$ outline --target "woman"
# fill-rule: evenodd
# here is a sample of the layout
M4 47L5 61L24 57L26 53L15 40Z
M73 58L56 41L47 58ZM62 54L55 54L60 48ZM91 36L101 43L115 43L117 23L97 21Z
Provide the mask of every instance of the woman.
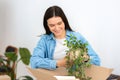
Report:
M30 60L31 66L33 68L43 68L53 70L57 68L58 67L65 67L66 63L66 59L64 57L66 56L66 52L64 52L68 49L67 47L62 44L64 44L64 40L69 40L70 36L70 34L71 34L77 37L77 39L82 41L83 43L88 41L85 40L85 39L80 33L72 31L72 30L65 15L63 11L60 7L56 6L52 6L48 8L45 13L43 22L46 33L47 34L42 35L38 43L33 52L33 54ZM91 64L100 65L100 60L98 56L94 51L90 45L88 43L88 55L90 56L91 60Z

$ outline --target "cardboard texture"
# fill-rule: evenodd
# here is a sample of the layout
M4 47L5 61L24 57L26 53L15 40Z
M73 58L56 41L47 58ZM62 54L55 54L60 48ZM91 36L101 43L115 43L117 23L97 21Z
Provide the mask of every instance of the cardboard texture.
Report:
M55 70L40 69L33 69L29 67L27 67L28 71L38 80L61 80L59 79L57 79L53 76L62 76L64 78L66 75L67 77L67 72L65 68L62 67L58 68ZM93 65L89 68L85 69L85 72L87 76L92 77L92 80L106 80L113 70L113 69L103 67L94 65ZM69 79L65 79L63 80L68 80ZM64 79L61 79L62 80Z
M0 80L11 80L9 76L5 75L0 75Z

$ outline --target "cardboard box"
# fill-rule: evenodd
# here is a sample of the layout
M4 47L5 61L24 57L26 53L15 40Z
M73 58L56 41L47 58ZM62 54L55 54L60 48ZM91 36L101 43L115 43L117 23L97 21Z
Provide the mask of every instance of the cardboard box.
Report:
M7 75L0 75L0 80L11 80L9 76Z
M40 69L33 69L29 67L27 67L27 68L31 74L35 77L36 77L37 80L61 80L54 77L58 76L62 76L59 78L62 78L60 79L63 80L64 77L64 80L77 80L73 78L74 79L69 79L65 78L69 76L66 75L68 74L65 68L63 67L58 68L55 70ZM85 69L85 72L87 76L92 77L92 80L106 80L109 76L113 70L114 69L111 69L104 67L93 65L89 68Z

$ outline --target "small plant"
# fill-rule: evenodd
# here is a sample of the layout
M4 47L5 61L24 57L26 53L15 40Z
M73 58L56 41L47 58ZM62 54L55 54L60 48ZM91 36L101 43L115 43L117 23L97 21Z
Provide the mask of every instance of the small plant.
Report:
M87 43L83 43L79 40L76 40L78 39L74 36L72 34L69 40L65 40L66 44L65 45L70 49L68 50L67 51L67 56L66 57L67 61L66 68L68 72L68 75L73 76L74 76L79 79L82 80L91 80L91 78L86 76L85 73L85 68L88 68L91 64L90 63L90 59L88 54L87 53L88 51L87 46L88 44Z
M11 80L18 80L22 77L26 78L23 80L34 80L29 76L22 76L17 79L16 78L17 70L16 72L17 68L17 65L19 61L22 61L25 65L29 65L30 60L29 62L31 56L30 51L26 48L19 48L20 59L19 57L18 59L18 55L17 52L13 51L12 53L12 51L8 52L5 52L5 56L0 57L0 75L4 75L5 74L11 77ZM9 47L12 48L11 51L13 48L16 49L14 47Z

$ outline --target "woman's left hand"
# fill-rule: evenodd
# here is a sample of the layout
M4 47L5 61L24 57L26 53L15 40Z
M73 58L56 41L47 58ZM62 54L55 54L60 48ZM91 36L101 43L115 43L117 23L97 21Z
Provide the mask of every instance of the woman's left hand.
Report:
M89 60L90 58L88 54L85 54L83 57L85 58L85 62Z

